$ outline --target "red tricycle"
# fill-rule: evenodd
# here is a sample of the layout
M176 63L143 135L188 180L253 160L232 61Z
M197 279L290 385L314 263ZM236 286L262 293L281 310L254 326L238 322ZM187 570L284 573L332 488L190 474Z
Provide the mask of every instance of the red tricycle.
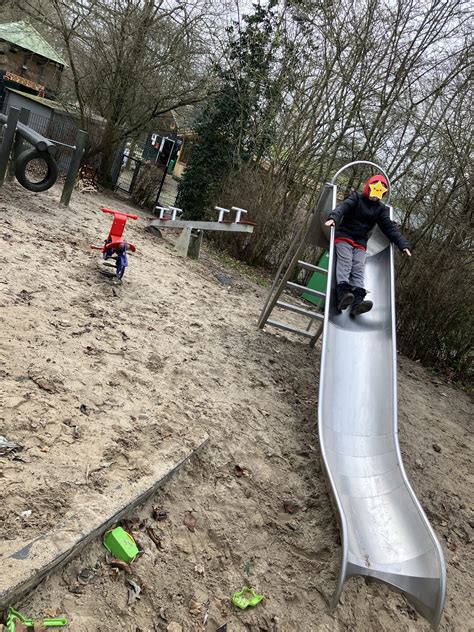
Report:
M113 222L107 238L102 246L92 245L90 248L100 250L103 254L103 258L107 260L112 258L115 262L116 275L117 279L122 279L125 269L128 265L127 250L135 252L136 248L133 244L126 242L122 237L126 225L127 219L138 219L137 215L130 214L111 210L106 208L102 208L102 212L114 215Z

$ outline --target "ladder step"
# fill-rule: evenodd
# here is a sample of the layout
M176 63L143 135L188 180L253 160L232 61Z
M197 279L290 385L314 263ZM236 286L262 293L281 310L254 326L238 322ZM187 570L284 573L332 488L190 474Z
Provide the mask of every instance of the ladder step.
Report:
M300 285L296 283L290 282L288 281L286 284L287 287L294 290L298 291L300 293L307 293L318 297L325 298L326 294L323 292L318 291L311 288Z
M327 275L328 271L325 269L321 267L302 261L298 261L298 266L304 269L305 269Z
M301 335L309 338L313 338L314 333L309 333L308 331L296 328L286 324L271 320L267 320L265 324L287 331Z
M324 315L306 309L302 307L283 302L284 301L277 301L276 304L279 307L294 312L303 316L311 318L311 319L324 320Z

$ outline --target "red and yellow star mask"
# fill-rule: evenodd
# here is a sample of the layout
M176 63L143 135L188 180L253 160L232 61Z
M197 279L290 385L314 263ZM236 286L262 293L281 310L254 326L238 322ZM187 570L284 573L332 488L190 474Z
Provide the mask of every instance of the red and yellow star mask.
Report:
M369 184L370 193L369 191L369 197L374 197L380 200L382 200L383 197L385 193L387 193L388 189L379 181L376 182L372 184Z

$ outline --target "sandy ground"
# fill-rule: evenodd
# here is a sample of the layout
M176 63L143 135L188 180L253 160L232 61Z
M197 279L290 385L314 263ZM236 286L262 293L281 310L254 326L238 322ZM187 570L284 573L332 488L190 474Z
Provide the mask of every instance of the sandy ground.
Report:
M421 631L429 628L403 598L383 586L351 578L335 613L328 606L339 566L339 534L321 471L316 422L319 353L285 332L257 331L255 324L267 290L251 280L244 265L230 267L207 248L198 262L176 256L169 237L160 240L144 232L145 221L129 222L126 235L137 247L122 285L117 285L88 246L105 238L110 223L99 207L132 208L101 194L76 193L69 209L60 207L58 190L34 196L12 183L0 190L0 222L3 245L0 255L1 393L0 434L25 447L0 459L0 537L4 540L47 532L74 505L77 483L107 498L107 485L118 477L141 477L167 437L174 434L186 441L186 427L200 425L210 434L209 446L164 485L161 492L126 522L144 552L133 564L131 574L109 567L102 544L96 541L59 573L52 575L17 607L29 615L58 612L68 615L72 632L214 631L227 622L227 631ZM471 503L472 445L468 423L471 407L469 397L411 361L399 357L399 411L401 447L408 475L442 543L448 568L448 595L441 630L458 632L474 629L471 600L473 507ZM266 597L254 610L238 611L229 603L233 590L249 584ZM130 579L142 590L136 598Z

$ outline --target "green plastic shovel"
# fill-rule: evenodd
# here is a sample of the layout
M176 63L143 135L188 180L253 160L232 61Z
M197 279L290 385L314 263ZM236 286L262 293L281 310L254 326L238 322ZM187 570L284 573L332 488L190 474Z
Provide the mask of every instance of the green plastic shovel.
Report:
M7 632L15 632L15 623L18 622L22 623L28 628L34 628L35 620L27 618L10 607L7 614L6 624L5 622ZM68 620L65 618L46 618L41 621L44 627L60 627L68 625Z
M241 609L245 609L249 606L255 606L263 600L263 595L258 595L252 588L244 587L239 591L233 593L231 601L237 607Z

